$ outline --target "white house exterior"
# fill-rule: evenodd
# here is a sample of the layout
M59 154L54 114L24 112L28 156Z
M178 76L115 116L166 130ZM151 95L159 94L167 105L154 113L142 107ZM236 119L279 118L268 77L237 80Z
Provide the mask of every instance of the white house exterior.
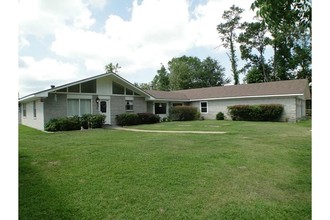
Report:
M310 99L310 92L307 80L292 80L263 83L212 87L206 88L171 91L145 91L138 88L131 83L114 73L107 73L93 77L77 81L31 94L23 97L19 99L19 122L24 125L43 130L46 123L53 118L81 115L86 113L106 115L106 124L112 125L116 123L115 119L116 115L123 113L137 113L148 112L160 115L162 117L168 117L170 107L177 105L188 105L196 107L204 118L213 120L218 112L223 112L229 120L227 107L240 104L281 104L285 107L281 120L294 122L306 116L306 100Z
M215 119L218 112L221 112L225 114L226 118L230 119L227 107L235 105L272 104L282 104L284 107L284 111L280 120L285 121L294 122L306 116L306 100L310 100L310 92L307 79L300 79L298 80L291 80L262 83L249 84L226 86L211 87L205 88L181 90L168 92L164 91L146 91L150 94L159 102L163 102L169 106L180 103L193 106L197 108L205 119Z

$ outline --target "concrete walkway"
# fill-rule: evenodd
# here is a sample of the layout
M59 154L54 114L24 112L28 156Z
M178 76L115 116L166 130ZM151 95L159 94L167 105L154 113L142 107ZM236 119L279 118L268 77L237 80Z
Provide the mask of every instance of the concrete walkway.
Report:
M114 127L112 128L116 130L129 131L137 132L154 133L170 133L187 134L224 134L227 132L215 131L175 131L157 130L148 130L138 129L128 128L118 127Z

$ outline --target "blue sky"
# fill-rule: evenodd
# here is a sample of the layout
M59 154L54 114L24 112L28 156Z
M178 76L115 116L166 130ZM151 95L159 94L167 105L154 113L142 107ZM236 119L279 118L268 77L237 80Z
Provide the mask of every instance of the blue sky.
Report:
M234 4L244 9L242 21L252 21L254 14L249 8L253 1L249 0L137 0L130 1L116 0L59 0L55 1L41 0L20 0L18 7L19 39L19 70L19 95L23 96L27 94L48 88L52 85L58 85L104 73L104 66L110 62L117 63L122 67L118 74L133 83L151 82L162 62L165 66L170 59L184 55L195 56L203 59L209 56L217 60L226 70L226 75L231 78L230 65L224 48L219 47L220 41L216 29L216 25L222 22L222 15L224 10L228 10L230 6Z

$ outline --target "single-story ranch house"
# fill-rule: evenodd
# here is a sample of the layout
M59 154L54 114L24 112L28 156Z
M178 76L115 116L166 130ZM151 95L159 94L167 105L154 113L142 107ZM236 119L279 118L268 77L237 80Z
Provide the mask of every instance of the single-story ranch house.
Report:
M169 112L170 107L178 105L188 105L197 107L205 119L215 119L217 112L223 112L227 118L229 118L227 106L242 104L281 104L285 107L281 120L294 122L306 116L306 100L310 100L310 90L306 79L279 81L263 83L247 84L182 90L172 91L159 91L151 90L145 91L135 86L115 73L106 73L100 75L77 81L57 87L53 86L49 89L37 92L20 98L19 103L20 108L19 115L19 123L44 131L44 126L50 119L54 118L86 114L86 113L97 114L97 113L106 115L106 124L113 125L116 123L115 116L125 112L132 113L138 113L147 112L157 114L162 117L167 117Z

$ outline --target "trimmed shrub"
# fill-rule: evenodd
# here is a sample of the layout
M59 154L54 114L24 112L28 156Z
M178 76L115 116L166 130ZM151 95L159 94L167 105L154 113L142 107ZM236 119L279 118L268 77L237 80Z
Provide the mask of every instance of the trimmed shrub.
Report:
M45 128L46 131L61 131L80 130L82 126L84 129L88 129L90 124L92 128L101 128L103 125L105 121L105 115L97 114L96 115L90 114L85 114L81 117L77 116L69 117L55 118L46 123Z
M106 116L101 114L97 114L93 116L92 124L93 122L93 128L102 128L105 122Z
M160 116L150 113L137 113L138 116L141 124L151 124L160 122Z
M198 112L196 107L188 106L175 106L170 109L170 116L171 120L176 121L186 121L198 119Z
M50 120L45 124L45 130L48 131L58 131L60 130L59 123L59 119L55 118Z
M80 119L78 116L74 116L72 117L66 117L54 119L51 119L47 124L46 122L45 129L47 131L62 131L79 130L81 127Z
M218 114L217 112L216 119L217 120L224 120L224 113L220 112Z
M140 124L140 119L138 115L137 114L129 113L122 113L124 114L116 115L116 121L118 125L123 126L132 125L136 125Z
M81 125L84 129L88 129L89 127L94 128L102 128L102 127L105 122L105 120L106 116L101 114L85 114L81 116Z
M116 118L117 125L124 126L134 125L143 124L149 124L156 123L160 122L160 117L157 115L150 113L136 113L138 114L130 113L122 113L124 114L117 115Z
M237 120L256 121L278 121L280 118L282 114L284 108L283 105L277 104L261 104L259 105L242 105L228 106L228 110L230 117L231 115L232 120Z

